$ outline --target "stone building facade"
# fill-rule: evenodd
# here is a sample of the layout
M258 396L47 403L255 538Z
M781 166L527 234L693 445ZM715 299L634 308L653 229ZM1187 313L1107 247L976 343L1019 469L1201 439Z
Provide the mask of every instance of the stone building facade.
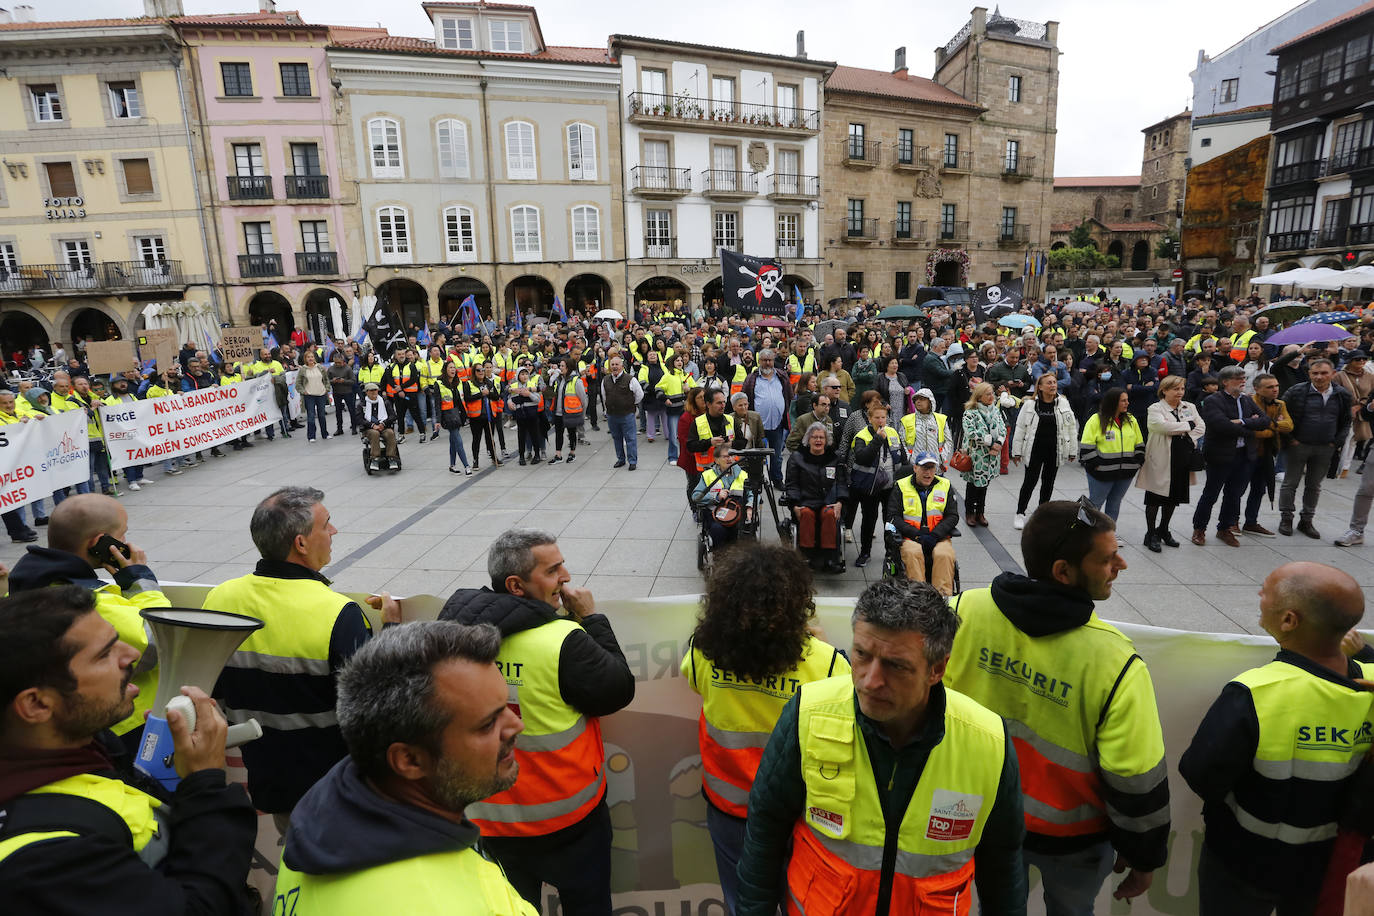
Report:
M1178 228L1182 218L1192 115L1191 111L1185 111L1144 128L1142 132L1144 136L1140 196L1140 218L1162 224L1170 228Z
M1077 225L1085 219L1095 219L1102 222L1117 222L1130 221L1137 218L1141 180L1138 175L1120 176L1055 177L1051 202L1052 223L1056 225L1065 224Z
M1194 166L1189 173L1181 235L1185 284L1189 287L1217 286L1233 297L1248 293L1248 279L1258 274L1258 240L1268 169L1270 138L1266 135Z

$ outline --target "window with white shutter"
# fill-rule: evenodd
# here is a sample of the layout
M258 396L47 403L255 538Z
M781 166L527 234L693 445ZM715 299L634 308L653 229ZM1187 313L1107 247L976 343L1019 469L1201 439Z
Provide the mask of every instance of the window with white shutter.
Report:
M505 132L507 167L507 178L511 180L537 180L537 162L535 150L535 134L533 125L529 122L515 121L505 124Z
M377 221L379 244L379 254L381 263L408 263L412 260L411 253L411 240L408 225L408 214L404 208L396 206L385 206L378 209Z
M444 209L444 227L446 242L446 254L448 262L473 262L477 260L475 237L475 225L472 208L460 206L452 206Z
M469 160L466 127L462 122L454 119L439 120L436 126L439 173L440 177L455 178L469 178Z
M389 118L375 118L369 120L367 124L371 161L371 170L373 178L404 178L404 171L402 163L399 124L397 120Z
M597 177L597 166L595 130L590 124L578 123L567 127L567 134L570 180L579 180L594 181Z
M534 206L518 206L511 209L511 224L513 260L520 261L540 260L542 256L542 241L539 212Z
M601 255L599 217L599 211L596 207L584 205L572 208L573 239L573 259L600 259Z

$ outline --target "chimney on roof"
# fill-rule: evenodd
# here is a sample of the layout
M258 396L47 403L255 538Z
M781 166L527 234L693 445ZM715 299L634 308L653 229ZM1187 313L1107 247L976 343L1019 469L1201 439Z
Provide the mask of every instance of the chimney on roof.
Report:
M799 30L796 35L796 57L799 59L807 59L805 47L805 35L804 30Z
M0 8L0 24L8 24L13 22L13 17L9 10L4 8Z
M262 13L276 13L276 4L275 0L259 0L259 11Z
M12 11L13 21L17 23L27 23L36 22L37 18L35 10L31 5L21 4L14 7Z
M908 71L906 61L906 48L903 46L896 49L894 59L894 66L893 75L903 79L907 79Z
M182 0L144 0L145 15L154 18L166 18L179 17L184 15Z

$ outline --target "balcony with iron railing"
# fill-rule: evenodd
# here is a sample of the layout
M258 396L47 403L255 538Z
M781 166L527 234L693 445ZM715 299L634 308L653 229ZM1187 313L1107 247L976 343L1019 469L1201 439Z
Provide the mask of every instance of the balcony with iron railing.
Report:
M739 199L756 195L758 190L757 173L749 171L712 169L702 171L703 192L705 196L717 199Z
M868 168L875 167L879 164L881 146L879 141L864 141L853 137L842 141L842 151L843 161L847 165L859 168Z
M643 197L664 199L680 197L690 192L692 188L690 169L661 166L641 166L631 167L631 191Z
M842 241L860 244L867 244L877 241L878 235L878 218L846 218L841 220L840 228Z
M677 257L676 237L650 236L644 239L646 258L673 258Z
M239 276L245 278L275 277L284 275L281 254L238 254Z
M1034 177L1034 169L1036 157L1031 155L1016 155L1003 158L1002 178L1010 180L1024 180Z
M1312 246L1314 233L1310 230L1300 230L1270 233L1267 238L1269 252L1290 251L1297 251L1304 250Z
M230 200L273 200L272 180L270 176L260 175L227 175L228 196Z
M924 220L900 219L891 220L891 239L894 244L912 243L924 241L927 233L927 222Z
M777 256L781 258L791 258L795 259L804 257L804 241L800 238L780 238L776 240L776 246Z
M42 296L57 296L83 292L101 293L185 288L180 261L141 261L92 262L81 265L61 264L45 264L0 266L0 292Z
M337 252L329 251L320 251L316 252L299 252L295 253L296 271L298 275L336 275L338 271L338 259Z
M972 170L972 156L971 151L956 151L945 150L942 155L940 168L943 173L966 174Z
M929 146L905 146L899 143L893 149L893 168L901 170L917 169L929 169L933 163Z
M1361 245L1374 244L1374 223L1361 223L1359 224L1353 224L1348 227L1348 245Z
M1306 181L1314 181L1322 175L1326 165L1326 159L1314 159L1306 161L1274 166L1271 187Z
M628 119L633 123L670 123L676 126L716 131L728 129L751 133L785 132L814 133L820 130L820 112L816 110L737 101L714 100L682 94L674 95L637 91L627 95Z
M767 176L768 198L775 200L815 200L819 195L819 176L812 176L783 173L775 173Z
M1374 146L1365 148L1346 150L1334 153L1327 161L1326 175L1337 175L1349 172L1374 168Z
M941 221L939 225L939 241L964 241L969 239L969 223L965 221Z
M1016 247L1027 244L1029 236L1029 227L1025 224L1003 224L998 225L998 247Z
M285 180L285 190L287 199L326 199L330 197L329 180L328 175L286 175Z

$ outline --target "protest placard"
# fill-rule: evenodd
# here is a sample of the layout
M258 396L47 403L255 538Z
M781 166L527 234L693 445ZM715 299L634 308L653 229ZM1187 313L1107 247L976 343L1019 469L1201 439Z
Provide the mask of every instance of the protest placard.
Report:
M280 417L269 375L226 386L200 389L177 395L99 407L112 469L179 456L225 443L276 421Z
M138 363L135 353L133 340L112 340L110 341L89 341L86 345L86 358L88 370L95 374L117 373L138 368Z
M303 398L296 384L298 370L288 370L284 374L288 386L287 407L287 418L294 420L304 416Z
M88 480L90 476L90 458L84 409L45 416L41 419L0 426L0 510L8 511L49 496L56 490Z
M137 338L139 346L140 358L145 362L150 359L156 359L158 370L165 370L176 362L178 346L176 338L177 334L176 330L171 328L151 328L138 333Z
M225 328L221 330L220 349L226 363L243 362L251 363L257 356L262 340L261 329L255 326Z

